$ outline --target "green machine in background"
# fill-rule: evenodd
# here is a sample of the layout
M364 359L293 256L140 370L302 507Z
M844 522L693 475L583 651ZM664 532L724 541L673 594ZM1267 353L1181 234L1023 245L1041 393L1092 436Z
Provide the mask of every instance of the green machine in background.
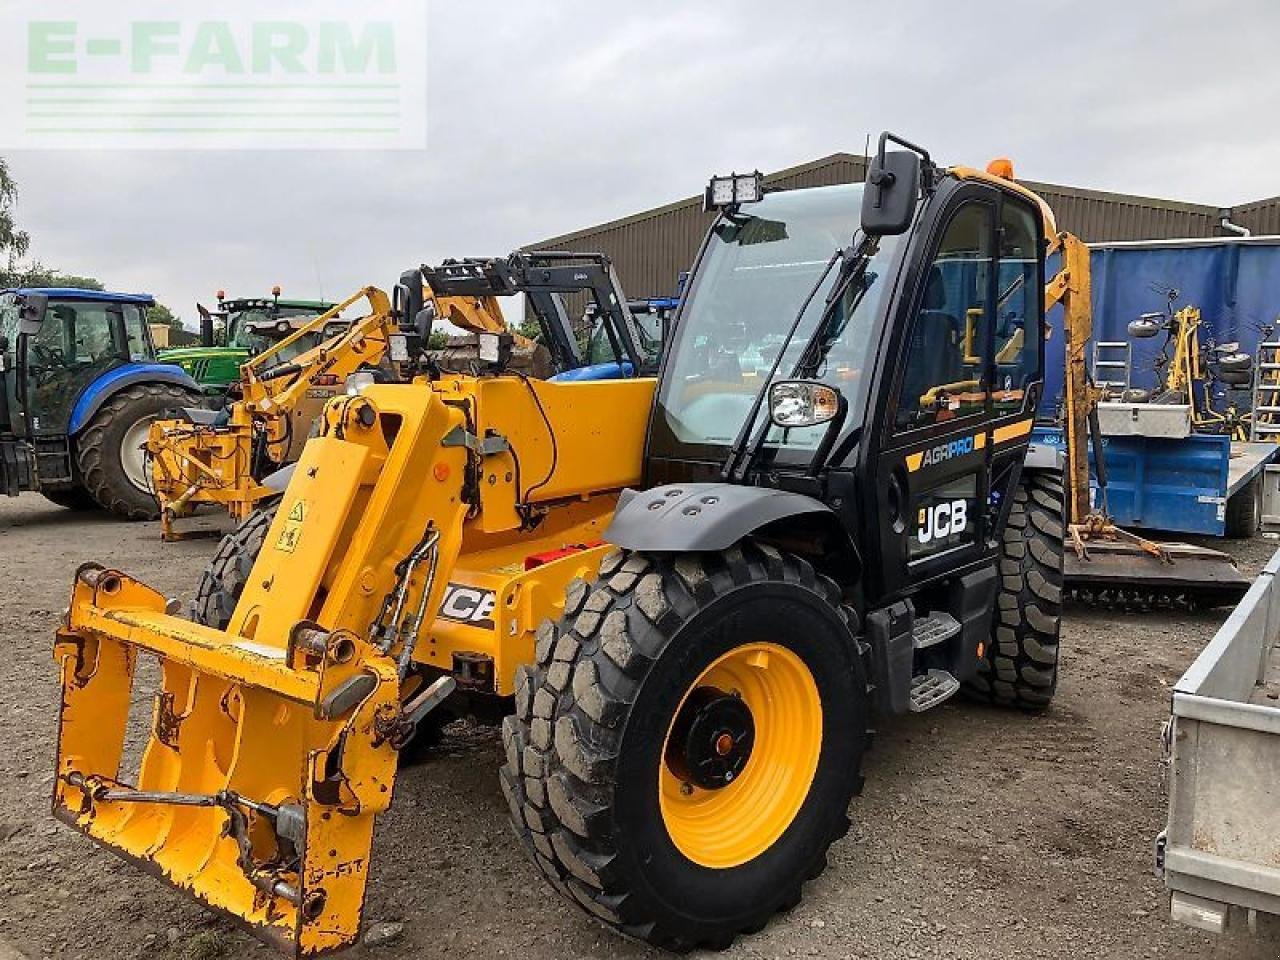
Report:
M281 299L279 287L274 287L270 298L248 298L226 299L223 291L218 291L218 305L214 311L197 304L201 319L200 346L168 348L159 354L161 361L178 365L194 378L206 393L220 395L239 377L240 367L247 359L286 337L315 317L329 310L334 304L328 301ZM315 337L297 345L298 352L308 349L327 334L318 331ZM286 362L291 358L282 356L281 361Z

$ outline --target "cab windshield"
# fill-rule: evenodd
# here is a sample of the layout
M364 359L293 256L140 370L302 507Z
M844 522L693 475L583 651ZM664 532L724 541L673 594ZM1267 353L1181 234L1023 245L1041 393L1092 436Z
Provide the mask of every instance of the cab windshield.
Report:
M259 333L252 333L249 328L249 324L260 325L272 320L295 318L311 318L319 315L322 311L314 308L281 306L273 308L266 306L256 306L248 308L230 309L227 320L229 332L228 341L229 346L256 352L266 349L273 341Z
M699 455L689 448L724 447L734 441L795 317L835 250L849 246L859 222L863 185L853 184L774 193L718 221L693 280L658 394L653 439L658 455ZM818 364L816 378L838 388L851 401L845 429L860 423L861 404L855 402L869 357L872 322L887 291L888 268L900 238L886 237L868 266L862 283L852 285L823 329L822 340L830 346ZM809 343L839 268L833 269L810 303L778 368L776 379L787 379ZM767 446L813 450L827 428L816 428L770 431Z
M658 309L632 310L639 339L639 347L645 365L656 365L659 359L662 347L662 316ZM612 363L617 361L605 319L595 316L590 329L586 360L588 364Z

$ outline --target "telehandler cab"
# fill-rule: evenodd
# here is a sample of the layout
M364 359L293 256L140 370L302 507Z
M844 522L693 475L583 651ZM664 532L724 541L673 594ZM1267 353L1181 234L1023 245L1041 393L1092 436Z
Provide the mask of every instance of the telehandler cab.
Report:
M350 946L359 935L374 818L391 802L398 753L444 700L508 707L501 783L520 840L554 888L610 927L666 948L722 947L794 904L847 826L873 712L929 711L966 686L979 697L1036 709L1049 704L1056 682L1065 518L1061 466L1023 463L1042 382L1045 249L1057 229L1045 203L1010 180L964 168L939 169L921 149L885 133L866 183L763 195L758 176L713 180L707 202L721 211L701 248L658 377L556 384L503 374L500 359L474 376L447 374L410 384L373 384L329 403L255 555L241 555L240 595L224 624L199 624L169 614L166 598L122 572L87 563L78 572L55 650L62 678L54 815L298 957ZM161 680L140 762L125 736L132 687L141 657L159 660ZM486 282L483 266L410 273L401 290L415 317L422 284Z

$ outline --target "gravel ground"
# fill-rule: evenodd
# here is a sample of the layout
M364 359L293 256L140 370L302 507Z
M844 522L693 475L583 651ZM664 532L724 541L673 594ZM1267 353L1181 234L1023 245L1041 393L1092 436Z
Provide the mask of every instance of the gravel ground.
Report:
M1071 606L1065 623L1063 679L1052 710L1039 718L959 704L884 725L868 763L866 790L851 806L855 827L832 851L830 867L795 910L732 948L724 957L1027 958L1275 958L1280 936L1250 937L1241 924L1220 940L1169 924L1163 887L1152 875L1152 841L1166 816L1158 733L1168 710L1169 688L1215 630L1224 614L1123 614ZM48 815L57 684L49 646L77 564L95 558L131 571L170 595L189 597L215 540L160 544L156 528L61 510L32 495L0 502L0 634L7 640L0 777L0 957L8 944L30 957L200 959L273 956L269 950L59 824ZM610 934L554 898L510 838L496 776L501 756L499 737L488 729L456 724L435 759L401 775L393 808L379 823L367 913L390 940L349 954L374 957L517 956L522 959L663 956ZM1278 544L1261 539L1229 546L1254 573Z

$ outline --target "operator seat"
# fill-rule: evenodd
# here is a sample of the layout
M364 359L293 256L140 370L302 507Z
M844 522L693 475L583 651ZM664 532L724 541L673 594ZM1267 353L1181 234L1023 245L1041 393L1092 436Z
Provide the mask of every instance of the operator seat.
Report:
M946 290L941 269L935 264L930 271L921 308L914 323L908 350L908 363L905 375L898 418L901 425L933 421L916 417L920 396L933 387L963 379L964 372L959 351L959 321L946 311Z

